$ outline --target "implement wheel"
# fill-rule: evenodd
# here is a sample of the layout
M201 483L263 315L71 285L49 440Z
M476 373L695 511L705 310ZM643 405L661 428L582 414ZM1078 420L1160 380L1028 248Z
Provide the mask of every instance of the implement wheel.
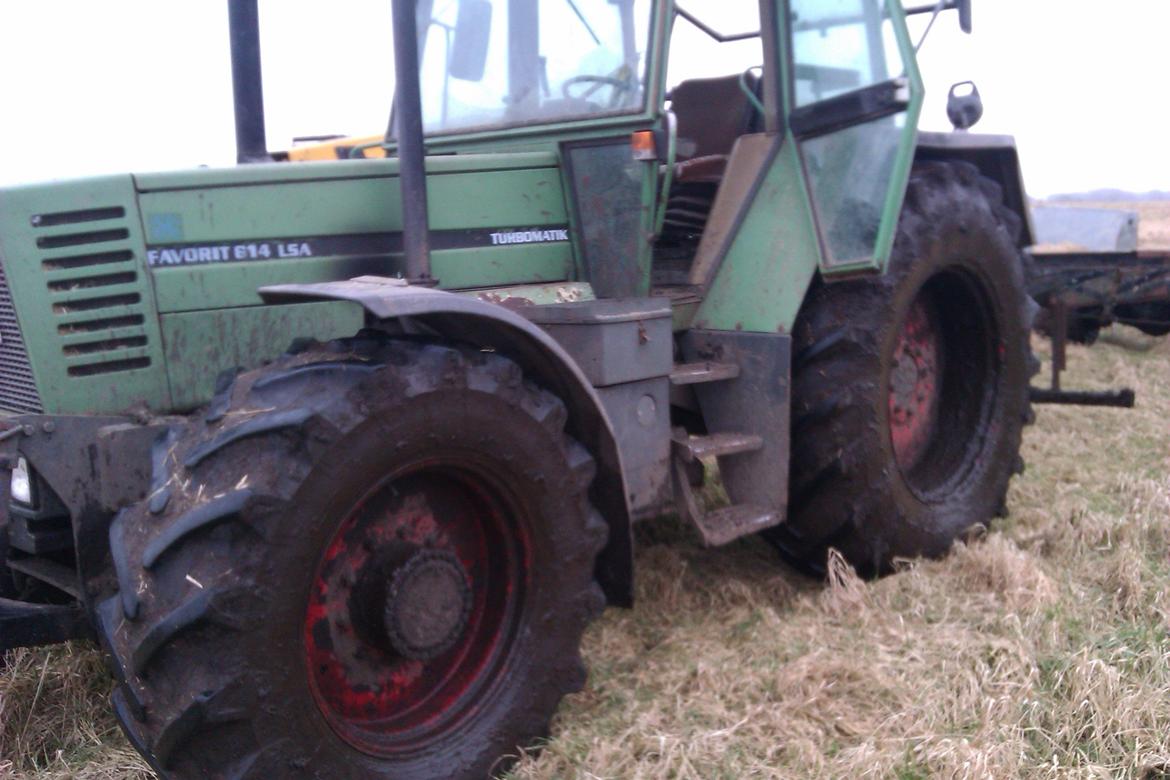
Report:
M836 547L862 573L873 575L889 571L896 558L944 555L954 540L1005 512L1009 479L1024 468L1019 454L1022 426L1032 419L1027 386L1038 365L1030 351L1029 332L1035 306L1027 295L1016 241L1019 221L1003 207L998 188L967 165L936 163L914 168L888 272L882 276L816 285L810 292L795 326L792 396L791 506L787 523L765 533L787 558L814 572L823 572L827 550Z
M587 452L565 434L566 407L553 396L524 380L517 365L498 355L459 347L371 338L319 345L238 378L215 399L205 417L173 431L156 449L156 487L150 498L116 518L109 534L120 589L99 605L99 628L122 680L113 701L126 733L160 773L170 777L484 778L544 734L560 699L585 683L578 647L586 624L605 604L592 572L606 527L587 499L595 464Z

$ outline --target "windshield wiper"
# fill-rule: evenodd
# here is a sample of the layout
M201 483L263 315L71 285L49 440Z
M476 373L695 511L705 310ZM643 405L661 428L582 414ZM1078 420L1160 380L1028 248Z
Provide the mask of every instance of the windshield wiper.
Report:
M597 46L601 46L601 41L592 28L574 1L575 0L565 0L585 27Z

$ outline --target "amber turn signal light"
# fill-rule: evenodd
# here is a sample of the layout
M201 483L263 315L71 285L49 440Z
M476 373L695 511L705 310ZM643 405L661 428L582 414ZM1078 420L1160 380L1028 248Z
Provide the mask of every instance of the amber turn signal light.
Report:
M631 134L631 147L633 158L637 160L655 160L658 158L653 131L637 131Z

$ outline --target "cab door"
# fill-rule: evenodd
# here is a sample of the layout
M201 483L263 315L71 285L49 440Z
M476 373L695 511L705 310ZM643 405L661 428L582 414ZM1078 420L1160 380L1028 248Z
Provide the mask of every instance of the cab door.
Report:
M820 268L827 275L883 270L887 264L912 160L923 89L900 0L786 0L787 12L781 19L787 69L784 98L788 128L797 141L820 244Z

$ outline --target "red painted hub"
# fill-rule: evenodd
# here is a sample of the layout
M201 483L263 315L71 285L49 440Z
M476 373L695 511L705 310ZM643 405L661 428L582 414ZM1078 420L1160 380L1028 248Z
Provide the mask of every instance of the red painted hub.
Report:
M941 350L942 340L938 331L936 316L921 292L907 313L894 351L889 375L888 402L890 435L897 464L904 471L909 471L919 462L933 438L936 429L941 390Z
M350 744L372 755L390 755L418 748L449 730L476 708L502 669L516 628L528 579L530 551L526 532L489 482L472 471L444 462L429 462L377 486L348 511L326 549L311 588L304 630L306 661L316 704L335 731Z

